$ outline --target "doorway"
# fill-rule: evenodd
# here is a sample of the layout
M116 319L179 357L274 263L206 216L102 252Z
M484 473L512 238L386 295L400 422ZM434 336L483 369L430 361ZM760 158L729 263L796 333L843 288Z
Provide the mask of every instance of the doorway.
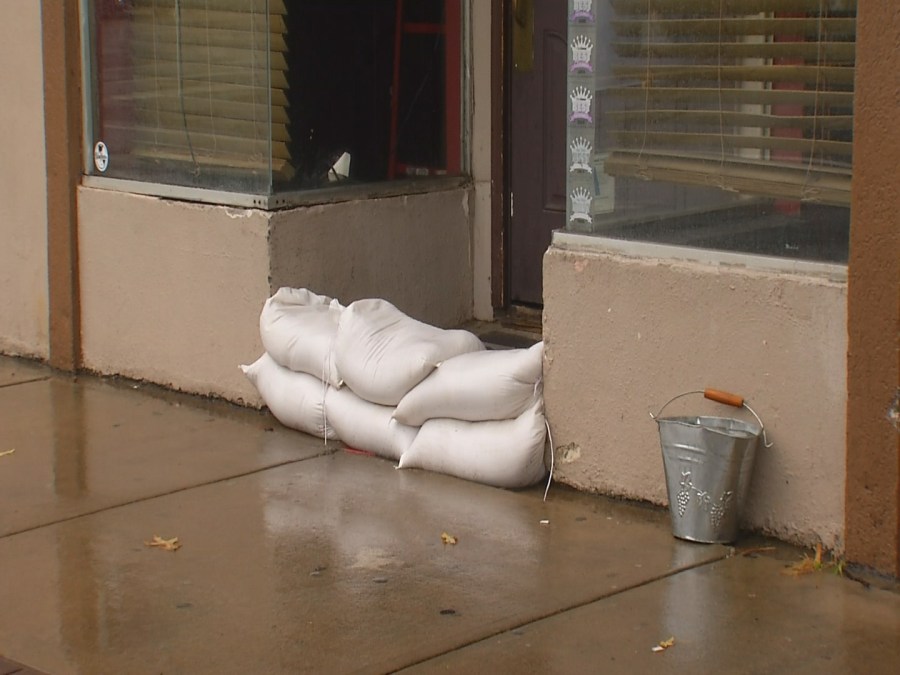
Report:
M542 282L542 258L550 243L553 230L564 227L566 207L565 195L566 123L567 3L556 0L512 0L508 5L508 30L510 50L506 60L506 79L509 89L507 116L508 156L506 182L509 193L506 257L506 305L538 307L543 305Z

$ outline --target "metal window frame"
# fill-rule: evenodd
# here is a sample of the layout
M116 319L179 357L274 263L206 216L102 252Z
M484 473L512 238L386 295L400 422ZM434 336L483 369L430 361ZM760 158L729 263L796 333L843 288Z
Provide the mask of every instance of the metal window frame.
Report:
M93 157L96 108L92 97L97 89L96 72L93 60L93 42L92 21L94 0L79 0L82 62L83 154L83 172L82 183L85 187L221 206L274 210L303 206L437 192L471 185L471 148L473 96L472 69L473 53L471 15L471 0L461 2L461 74L460 109L462 126L460 176L410 178L264 194L235 192L97 175L94 171Z
M807 276L823 277L836 282L846 283L848 278L848 265L844 264L732 251L606 237L602 235L580 233L556 229L553 233L551 246L556 249L582 252L618 255L643 260L654 259L733 267L759 271Z

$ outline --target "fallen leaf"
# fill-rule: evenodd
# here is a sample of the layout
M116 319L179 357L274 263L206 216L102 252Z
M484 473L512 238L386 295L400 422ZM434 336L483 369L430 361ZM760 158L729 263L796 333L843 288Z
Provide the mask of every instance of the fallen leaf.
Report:
M821 543L817 543L815 555L812 559L806 555L799 561L788 566L784 571L785 574L796 576L812 573L823 569L822 556L823 551Z
M0 452L0 457L11 455L15 453L15 449L11 449L6 451Z
M181 546L178 537L174 537L170 539L164 539L158 535L154 535L152 540L144 542L146 546L160 548L169 551L177 551Z
M458 541L457 537L450 535L446 532L442 532L441 537L442 543L446 545L446 544L455 545Z
M670 637L669 639L659 642L658 645L654 646L651 651L656 652L660 652L665 650L671 647L675 644L675 637Z

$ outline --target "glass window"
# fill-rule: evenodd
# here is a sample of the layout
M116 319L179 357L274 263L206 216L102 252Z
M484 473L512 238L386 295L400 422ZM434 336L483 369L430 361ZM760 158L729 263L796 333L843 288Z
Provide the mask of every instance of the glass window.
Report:
M93 157L89 173L128 180L263 195L400 178L459 174L461 170L461 31L460 0L144 0L86 0L90 40L89 137Z
M619 238L832 262L846 262L849 236L856 0L570 0L570 62L568 96L568 229Z

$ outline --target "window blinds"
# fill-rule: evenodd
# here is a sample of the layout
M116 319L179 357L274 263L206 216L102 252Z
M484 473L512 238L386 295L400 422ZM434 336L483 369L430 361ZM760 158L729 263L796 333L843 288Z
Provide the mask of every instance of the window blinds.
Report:
M608 0L614 11L612 52L615 58L609 87L600 91L602 126L610 152L603 168L608 174L719 188L747 194L804 200L843 206L849 205L852 151L852 119L856 0Z
M131 115L124 121L134 157L188 164L195 173L210 168L231 171L272 172L274 176L289 178L292 173L288 116L286 43L283 0L133 0L130 21L131 64L122 64L123 89Z

